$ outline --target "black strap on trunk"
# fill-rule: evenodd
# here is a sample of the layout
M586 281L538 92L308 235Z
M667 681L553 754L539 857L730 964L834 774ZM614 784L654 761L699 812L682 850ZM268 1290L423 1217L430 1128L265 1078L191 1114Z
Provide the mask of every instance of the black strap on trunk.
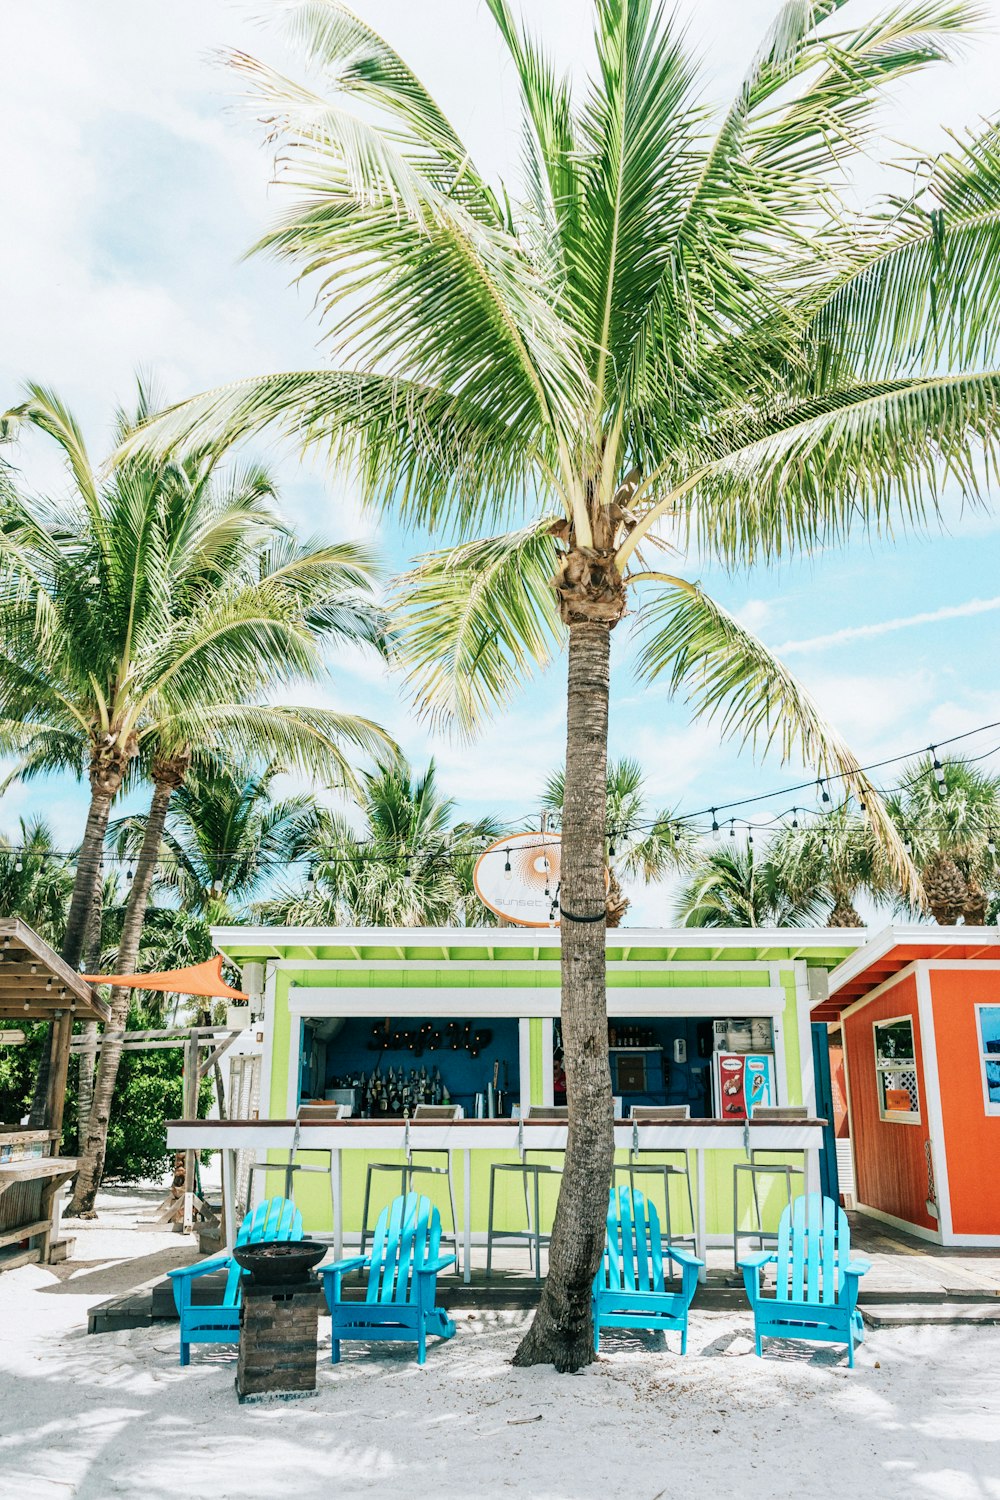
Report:
M565 918L573 922L584 924L596 923L606 918L606 908L596 915L588 916L575 914L570 912L560 904L559 909L561 915Z

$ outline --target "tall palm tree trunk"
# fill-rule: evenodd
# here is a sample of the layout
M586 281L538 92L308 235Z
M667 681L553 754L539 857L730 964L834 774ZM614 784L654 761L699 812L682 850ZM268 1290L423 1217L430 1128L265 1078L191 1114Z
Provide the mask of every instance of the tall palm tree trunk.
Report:
M92 910L95 903L100 904L103 875L103 849L112 803L120 787L127 761L116 749L105 746L94 752L90 767L91 799L83 840L78 853L76 871L61 952L62 959L73 969L78 969L82 958ZM54 1027L50 1022L40 1058L29 1115L29 1123L32 1128L46 1127L47 1100Z
M81 1162L67 1216L95 1217L94 1204L103 1175L112 1102L123 1046L121 1035L127 1023L130 995L128 988L115 988L110 995L110 1016L97 1067L90 1116L80 1146ZM128 896L116 964L117 972L132 972L137 960L143 924L171 797L186 773L189 757L177 757L173 760L156 763L153 768L154 788L134 877Z
M561 1017L569 1112L568 1137L561 1187L549 1251L549 1269L537 1313L513 1360L516 1365L551 1363L560 1371L576 1370L592 1360L591 1287L604 1246L607 1204L614 1154L612 1091L607 1049L605 844L610 632L606 622L583 622L570 625L568 663L568 716L560 894L562 988Z
M79 1055L77 1098L77 1140L83 1142L92 1106L96 1061L97 1021L86 1021L83 1028L84 1048ZM99 874L102 898L92 903L84 954L88 972L99 972L100 965L103 907L103 860Z

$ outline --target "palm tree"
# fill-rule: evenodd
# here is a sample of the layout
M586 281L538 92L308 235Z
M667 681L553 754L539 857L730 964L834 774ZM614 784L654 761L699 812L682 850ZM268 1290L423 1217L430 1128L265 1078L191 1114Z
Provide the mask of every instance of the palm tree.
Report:
M855 905L861 894L881 904L899 896L899 883L884 850L868 822L843 803L827 814L800 827L796 816L777 833L768 847L768 860L774 867L779 885L792 901L815 899L829 904L826 922L830 928L866 926Z
M934 515L943 480L954 473L974 496L997 430L1000 376L994 367L1000 313L1000 132L992 125L894 179L885 198L861 214L842 196L851 161L873 141L876 108L887 86L952 52L976 16L965 0L928 0L852 28L841 21L850 0L786 0L729 107L713 114L680 25L652 0L594 0L596 72L582 100L513 16L508 0L487 0L521 88L525 173L514 190L487 181L441 109L386 40L335 0L307 0L282 10L318 84L301 84L242 54L234 59L280 148L284 179L300 196L260 246L317 279L319 309L342 367L267 375L195 397L141 439L154 452L198 434L229 439L269 424L356 467L363 494L440 539L399 591L402 651L415 693L432 715L470 731L537 667L568 645L568 712L562 840L563 1033L571 1119L545 1290L517 1361L572 1369L590 1361L589 1291L603 1245L613 1137L605 1000L605 794L610 635L635 601L644 679L662 678L723 732L801 757L863 800L903 879L915 879L880 801L848 750L782 665L684 570L686 549L740 567L847 539L856 530Z
M311 847L316 831L316 801L308 792L276 800L273 783L284 771L275 761L263 767L212 757L191 772L174 796L166 820L155 882L174 896L183 910L206 918L209 923L230 923L239 918L246 904L269 876L283 872L291 861L301 859ZM135 859L144 835L145 817L122 818L109 832L118 859Z
M294 681L320 677L326 668L322 646L327 639L377 643L381 625L368 593L371 571L367 553L353 545L296 544L272 510L273 484L261 469L237 470L224 485L219 472L223 444L159 463L140 456L120 459L102 484L90 464L79 425L55 394L32 385L26 401L3 419L7 437L26 422L49 434L63 451L75 489L69 504L7 497L0 539L0 727L6 747L20 750L23 775L67 767L89 774L91 798L63 940L63 958L78 966L100 883L103 844L112 802L137 767L153 781L153 795L122 927L117 963L120 973L133 970L169 801L185 778L193 756L238 744L246 754L279 755L299 769L354 785L345 749L385 747L386 736L367 720L328 711L269 704L266 697ZM113 1035L102 1048L89 1124L70 1211L90 1213L100 1176L121 1043ZM150 394L141 388L137 413L117 416L118 444L153 412ZM120 1033L127 1015L128 991L112 990L110 1030Z
M486 920L473 891L472 873L476 855L503 832L501 824L491 816L472 822L454 820L455 801L439 793L433 759L423 774L416 776L404 758L394 758L363 774L361 804L365 825L360 833L348 818L318 808L312 829L300 847L312 850L308 880L296 889L286 889L256 906L260 920L291 925L424 926L466 922L471 909Z
M65 852L58 851L50 826L42 815L19 819L19 832L13 838L0 834L0 912L5 916L18 916L50 943L58 945L62 937L73 881L72 862Z
M679 925L695 927L776 927L810 925L820 920L825 904L822 892L792 894L784 883L782 866L770 857L770 851L758 855L753 844L733 841L727 837L725 843L703 849L695 861L691 876L678 897L675 916Z
M641 880L647 884L662 880L668 873L686 868L690 863L694 846L693 836L687 827L674 821L670 810L652 812L644 797L645 777L639 762L626 756L608 764L606 782L607 871L606 920L608 927L619 927L630 906L630 900L622 891L621 880ZM542 809L562 814L566 777L560 769L550 775L542 799Z
M997 884L996 840L1000 829L1000 777L958 757L939 758L932 752L903 769L899 784L888 803L919 869L927 908L939 924L952 925L960 921L973 926L986 923L990 897Z

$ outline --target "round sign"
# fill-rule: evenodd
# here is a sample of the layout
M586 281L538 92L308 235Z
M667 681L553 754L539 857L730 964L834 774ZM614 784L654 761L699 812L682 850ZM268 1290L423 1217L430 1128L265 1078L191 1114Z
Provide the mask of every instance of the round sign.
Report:
M476 893L491 911L517 925L528 927L546 927L558 925L558 890L560 875L560 838L558 834L533 831L506 836L485 850L476 861L473 878Z

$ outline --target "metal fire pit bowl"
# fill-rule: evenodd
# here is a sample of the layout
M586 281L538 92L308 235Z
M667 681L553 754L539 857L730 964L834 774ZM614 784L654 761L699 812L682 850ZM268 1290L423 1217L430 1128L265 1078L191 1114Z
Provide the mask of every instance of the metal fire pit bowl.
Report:
M253 1282L265 1285L290 1285L304 1281L310 1270L322 1260L328 1248L325 1244L308 1239L294 1241L286 1240L266 1241L234 1248L233 1255L238 1264L249 1273Z

